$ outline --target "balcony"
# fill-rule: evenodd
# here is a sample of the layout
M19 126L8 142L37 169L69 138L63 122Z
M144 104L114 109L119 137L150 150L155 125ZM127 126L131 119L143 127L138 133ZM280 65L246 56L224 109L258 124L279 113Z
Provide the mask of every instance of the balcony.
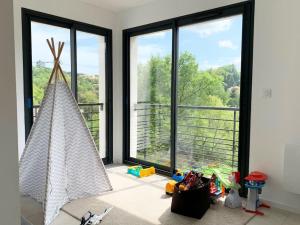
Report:
M176 159L176 167L185 170L202 168L212 164L217 165L222 165L223 168L229 168L228 173L232 170L237 170L238 164L239 108L193 106L179 105L177 109L177 139L175 155ZM135 105L130 117L136 117L136 124L131 124L131 133L136 125L136 135L131 135L131 155L138 159L166 166L170 166L170 121L171 109L170 105L146 103L142 102Z
M176 155L176 167L184 170L197 169L213 164L221 165L232 170L237 170L238 164L239 108L193 106L179 105L177 113L177 132ZM155 104L140 102L134 106L134 114L136 123L132 130L136 130L136 135L132 135L131 142L131 154L135 158L146 161L165 166L170 166L170 130L171 110L170 105L164 104ZM99 115L103 108L103 104L98 103L94 104L78 104L85 119L96 144L99 150L99 130L100 124ZM35 119L39 109L39 105L33 107L33 115Z

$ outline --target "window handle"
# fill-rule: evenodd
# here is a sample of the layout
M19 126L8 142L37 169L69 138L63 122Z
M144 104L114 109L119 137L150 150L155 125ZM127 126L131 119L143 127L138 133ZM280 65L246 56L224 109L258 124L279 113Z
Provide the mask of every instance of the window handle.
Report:
M26 99L25 104L25 105L27 109L32 109L32 97L31 99L30 97Z

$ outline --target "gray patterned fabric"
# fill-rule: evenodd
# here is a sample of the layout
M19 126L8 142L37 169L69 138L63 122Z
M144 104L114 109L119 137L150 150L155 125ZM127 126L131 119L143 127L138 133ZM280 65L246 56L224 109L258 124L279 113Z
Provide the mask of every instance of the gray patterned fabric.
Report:
M32 225L29 221L22 216L21 217L21 225Z
M61 207L66 203L75 199L99 194L113 189L112 188L101 159L97 151L96 146L75 100L69 88L65 82L57 79L53 84L48 85L46 92L39 111L38 116L33 126L20 161L20 190L22 194L32 197L43 204L44 212L44 224L49 225L58 214Z

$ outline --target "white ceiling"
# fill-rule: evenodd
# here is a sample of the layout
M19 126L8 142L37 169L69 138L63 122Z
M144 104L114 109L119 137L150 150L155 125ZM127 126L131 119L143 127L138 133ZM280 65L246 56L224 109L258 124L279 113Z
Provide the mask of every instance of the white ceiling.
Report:
M102 8L107 9L114 12L118 12L132 8L138 6L144 5L155 0L80 0L80 1L94 5L98 6Z

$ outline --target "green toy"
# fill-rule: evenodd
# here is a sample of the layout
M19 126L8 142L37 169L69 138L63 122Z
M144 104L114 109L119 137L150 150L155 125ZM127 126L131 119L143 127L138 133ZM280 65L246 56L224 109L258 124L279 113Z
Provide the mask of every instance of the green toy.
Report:
M128 167L128 174L135 175L133 176L139 177L140 175L140 170L144 169L141 167L143 166L130 166L132 167Z
M132 167L128 167L128 174L131 174L137 177L141 177L140 178L149 176L155 174L155 172L156 172L154 167L144 168L141 166L130 166Z

